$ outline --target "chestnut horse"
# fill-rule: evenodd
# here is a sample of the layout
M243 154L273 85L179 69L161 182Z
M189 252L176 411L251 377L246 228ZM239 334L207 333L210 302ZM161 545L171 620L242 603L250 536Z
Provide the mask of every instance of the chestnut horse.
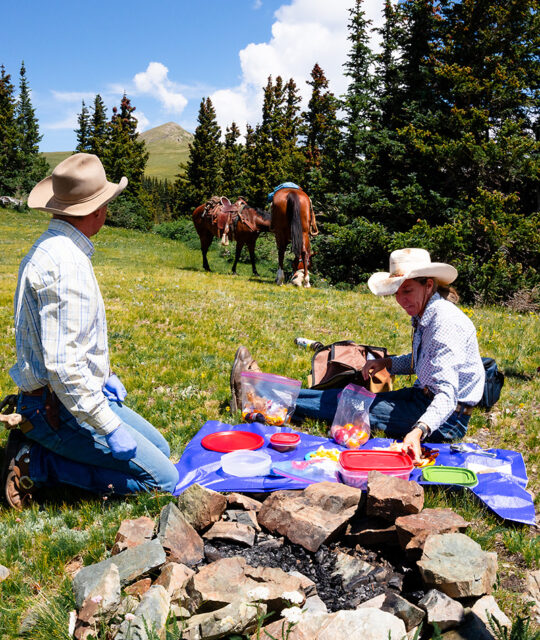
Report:
M274 194L271 208L272 222L272 229L275 234L278 253L278 267L276 282L280 286L284 281L284 273L283 266L286 247L290 241L295 258L293 265L294 274L292 282L298 286L310 287L309 274L308 270L310 265L312 254L311 250L310 237L318 234L315 217L309 196L302 189L284 188L279 190Z
M231 273L236 274L236 269L244 244L248 249L251 262L253 275L258 276L255 259L255 244L260 232L270 231L270 215L264 211L250 207L246 204L234 218L229 233L229 238L236 241L236 248L235 257ZM217 222L212 220L212 215L205 211L206 205L202 204L194 210L192 216L195 228L200 238L203 261L203 268L207 271L211 271L207 258L207 253L214 237L220 237Z

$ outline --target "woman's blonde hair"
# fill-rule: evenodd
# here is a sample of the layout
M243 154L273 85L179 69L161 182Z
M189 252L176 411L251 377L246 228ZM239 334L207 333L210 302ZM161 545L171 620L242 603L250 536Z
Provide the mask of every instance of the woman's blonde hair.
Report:
M432 279L434 284L431 295L437 293L443 298L455 304L459 303L460 297L457 291L454 287L447 285L438 282L437 278L431 277L422 277L418 278L413 278L424 286L428 279Z

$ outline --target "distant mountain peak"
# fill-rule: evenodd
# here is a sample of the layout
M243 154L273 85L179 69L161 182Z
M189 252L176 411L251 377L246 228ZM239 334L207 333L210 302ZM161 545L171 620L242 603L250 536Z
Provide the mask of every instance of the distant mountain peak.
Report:
M175 122L168 122L143 132L138 136L148 144L153 143L169 141L178 143L183 146L187 145L193 139L193 135Z

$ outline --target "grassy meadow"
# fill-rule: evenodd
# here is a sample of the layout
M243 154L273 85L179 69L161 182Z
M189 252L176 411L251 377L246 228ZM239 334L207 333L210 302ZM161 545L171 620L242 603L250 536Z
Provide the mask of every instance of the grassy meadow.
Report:
M259 264L260 278L253 278L247 260L239 265L239 276L231 276L232 257L214 243L208 259L214 272L204 273L197 243L183 244L154 235L105 227L94 240L97 248L93 261L107 309L111 363L128 390L127 404L151 421L168 438L175 461L181 456L184 446L208 418L238 423L229 411L229 372L236 348L241 344L248 346L263 369L307 381L312 353L295 347L295 336L313 337L325 343L347 338L385 346L394 354L407 351L411 334L408 319L393 299L377 298L361 287L356 291L337 291L318 278L310 291L273 284L276 263L272 237L260 238L260 252L267 258ZM45 493L33 507L19 514L0 506L0 564L10 568L10 577L0 584L0 638L18 638L20 623L31 615L40 620L29 635L33 640L68 639L68 612L74 608L70 576L74 567L99 561L109 555L120 520L146 515L154 517L171 497L157 494L120 498L87 495L68 489ZM464 308L478 329L481 354L494 357L507 377L502 397L491 413L475 411L467 438L484 445L520 450L525 458L530 480L529 489L540 499L540 399L539 352L540 320L537 314L517 314L505 308ZM426 506L450 506L472 523L468 531L485 549L499 552L500 572L494 596L510 618L527 611L521 596L525 571L540 568L540 547L537 530L502 523L469 494L426 490ZM19 261L47 224L50 216L38 212L18 213L0 209L2 248L0 264L0 389L3 395L16 392L7 371L16 358L12 306ZM300 429L325 434L326 425L309 420ZM0 453L7 438L7 431L0 434Z

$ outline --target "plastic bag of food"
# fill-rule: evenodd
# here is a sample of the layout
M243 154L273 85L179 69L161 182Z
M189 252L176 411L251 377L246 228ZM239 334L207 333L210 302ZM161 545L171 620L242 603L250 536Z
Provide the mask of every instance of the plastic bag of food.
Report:
M242 417L247 422L256 422L276 426L280 426L288 423L294 411L301 386L301 381L273 374L251 371L241 372L242 412Z
M356 449L363 445L370 437L369 408L376 394L369 391L363 387L353 384L348 384L343 390L340 395L336 412L330 432L331 435L338 444L345 446L350 449Z

